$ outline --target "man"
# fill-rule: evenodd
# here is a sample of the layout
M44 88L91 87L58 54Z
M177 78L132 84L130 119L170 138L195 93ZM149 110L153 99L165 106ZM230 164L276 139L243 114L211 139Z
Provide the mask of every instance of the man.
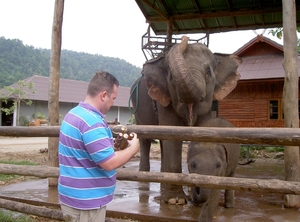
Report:
M106 72L97 72L89 83L85 100L68 112L63 121L60 129L59 142L59 163L60 173L58 183L58 188L59 198L64 217L66 221L79 222L92 222L105 221L106 207L113 199L116 183L116 169L128 162L133 155L137 153L139 146L137 136L134 132L134 137L129 143L128 148L120 151L114 151L113 135L108 125L104 119L104 115L108 112L117 96L119 82L114 76Z

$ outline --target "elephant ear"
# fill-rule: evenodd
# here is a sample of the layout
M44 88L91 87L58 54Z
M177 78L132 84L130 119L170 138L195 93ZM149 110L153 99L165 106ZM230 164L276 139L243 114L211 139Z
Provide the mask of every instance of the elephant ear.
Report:
M222 54L214 53L215 56L217 61L217 66L215 70L216 79L216 83L214 93L214 99L217 100L221 100L225 98L236 86L240 78L240 74L238 73L237 72L238 66L242 63L242 59L235 55Z
M167 85L167 75L165 71L163 66L164 64L164 56L153 59L151 60L150 60L144 64L142 73L144 76L147 85L148 91L148 95L154 100L158 101L161 105L165 107L168 106L171 100Z
M224 144L221 144L223 150L221 151L223 152L221 152L225 162L228 164L229 161L228 157L228 153L226 147L225 148Z

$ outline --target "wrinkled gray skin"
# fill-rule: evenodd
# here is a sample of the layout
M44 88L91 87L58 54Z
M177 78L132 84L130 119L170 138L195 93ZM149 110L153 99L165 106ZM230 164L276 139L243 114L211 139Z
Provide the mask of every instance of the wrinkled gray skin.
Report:
M200 142L191 142L188 149L187 161L189 173L194 173L198 174L207 175L229 177L234 177L237 167L240 153L240 148L239 144L218 143ZM192 187L192 193L194 202L199 203L203 203L200 216L198 221L208 222L212 221L217 209L220 195L221 191L220 189L210 189L206 188ZM202 125L204 127L235 127L228 121L223 119L217 118L212 118ZM234 190L225 190L225 202L224 204L226 208L233 207L235 203L234 198Z
M239 57L232 55L213 54L205 45L199 43L193 44L188 44L188 38L184 36L181 43L174 45L169 52L165 55L147 62L143 65L142 77L133 84L131 90L132 95L133 110L137 109L135 116L137 125L157 125L184 126L200 126L202 121L211 116L211 108L213 99L221 100L234 89L240 76L237 72L237 68L242 61ZM165 140L160 142L161 148L161 172L167 172L182 173L182 168L181 164L182 158L182 141L169 141ZM165 202L174 203L178 200L182 204L185 200L185 196L181 186L169 185L162 185L162 198ZM150 171L149 155L151 140L147 139L140 139L140 148L141 156L139 168L140 171Z

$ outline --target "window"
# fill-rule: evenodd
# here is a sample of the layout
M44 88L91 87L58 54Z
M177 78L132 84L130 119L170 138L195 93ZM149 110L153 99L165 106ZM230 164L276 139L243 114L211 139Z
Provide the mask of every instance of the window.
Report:
M218 101L217 100L213 100L212 107L212 117L218 117Z
M269 103L269 119L279 119L279 110L281 110L279 104L279 100L270 100Z
M283 105L282 100L278 99L280 100L269 100L269 119L272 120L284 120ZM298 102L298 110L299 120L300 118L300 99Z

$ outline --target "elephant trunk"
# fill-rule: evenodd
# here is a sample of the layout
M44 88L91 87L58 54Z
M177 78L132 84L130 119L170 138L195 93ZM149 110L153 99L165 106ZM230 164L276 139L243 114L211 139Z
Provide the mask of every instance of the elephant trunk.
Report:
M168 60L170 70L172 74L172 78L176 86L178 98L180 102L188 104L197 103L195 102L203 101L205 96L205 89L196 85L198 81L196 81L196 76L192 74L183 56L183 54L187 47L189 38L183 35L181 43L174 46L170 51L168 55Z
M207 201L209 193L209 189L202 189L199 187L193 187L192 190L193 201L197 203L203 203Z

